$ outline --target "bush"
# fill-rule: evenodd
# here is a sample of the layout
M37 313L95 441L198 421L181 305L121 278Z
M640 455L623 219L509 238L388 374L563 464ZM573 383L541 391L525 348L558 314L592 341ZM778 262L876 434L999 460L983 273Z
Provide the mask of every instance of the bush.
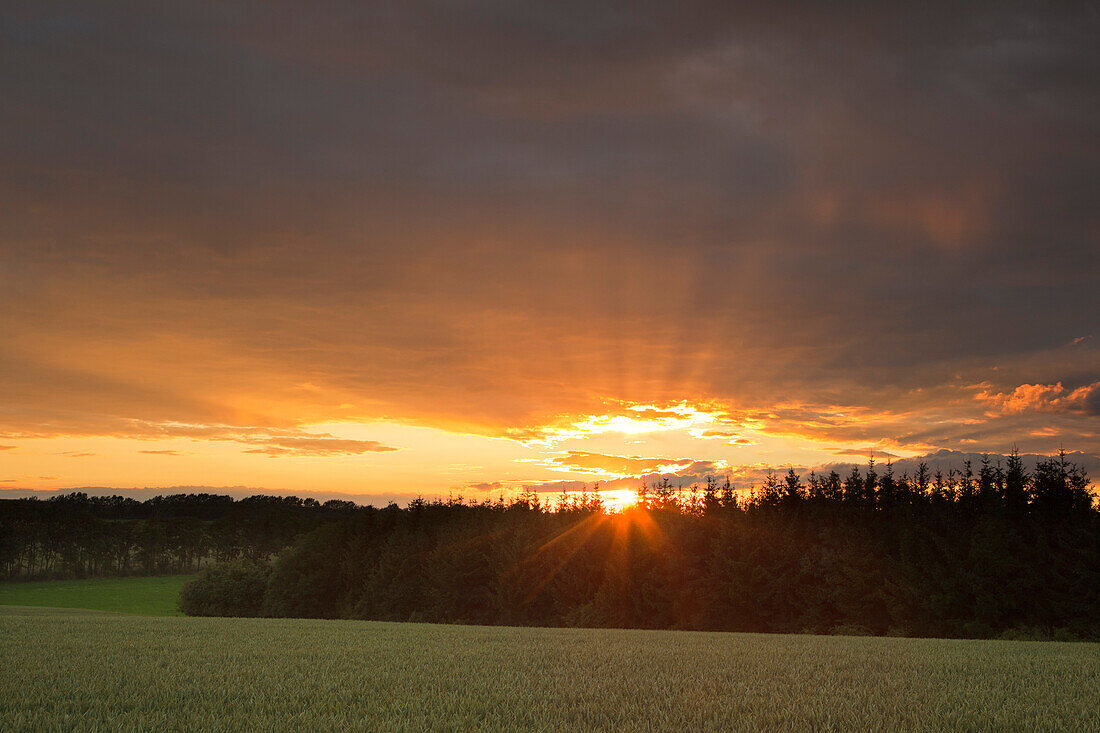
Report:
M345 576L343 563L334 560L349 551L344 527L340 525L325 525L299 540L297 544L282 552L276 559L270 573L263 608L263 615L275 617L296 617L329 618L351 614L345 608L350 585L349 579ZM403 620L403 615L392 620Z
M264 597L271 571L268 565L245 560L239 560L217 565L202 571L198 578L185 584L181 590L179 608L185 614L191 616L217 616L252 617L261 615Z
M1044 631L1038 627L1030 627L1025 625L1021 625L1004 631L997 637L1002 640L1017 641L1046 641L1048 637Z

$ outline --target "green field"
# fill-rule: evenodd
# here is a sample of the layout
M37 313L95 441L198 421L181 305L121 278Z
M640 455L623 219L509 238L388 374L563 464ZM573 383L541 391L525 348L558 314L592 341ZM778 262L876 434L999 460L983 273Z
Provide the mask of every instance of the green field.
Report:
M180 589L184 583L194 577L189 575L87 579L83 580L15 582L0 583L0 606L29 606L84 609L152 616L182 616L177 607Z
M855 729L1100 730L1100 645L1079 643L925 640L890 638L759 635L691 632L514 628L310 620L159 618L8 608L0 611L0 729L238 730L486 730L509 729L566 730L850 730Z

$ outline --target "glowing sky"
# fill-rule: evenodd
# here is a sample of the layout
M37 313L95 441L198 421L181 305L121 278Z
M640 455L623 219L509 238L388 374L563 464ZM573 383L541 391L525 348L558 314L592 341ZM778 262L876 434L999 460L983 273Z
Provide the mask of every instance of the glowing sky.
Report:
M636 476L754 475L763 465L802 466L948 450L1100 453L1100 143L1100 16L1091 4L976 3L948 11L926 4L669 2L649 11L603 2L201 3L68 3L45 0L0 11L0 488L228 486L399 496L594 482L636 483Z

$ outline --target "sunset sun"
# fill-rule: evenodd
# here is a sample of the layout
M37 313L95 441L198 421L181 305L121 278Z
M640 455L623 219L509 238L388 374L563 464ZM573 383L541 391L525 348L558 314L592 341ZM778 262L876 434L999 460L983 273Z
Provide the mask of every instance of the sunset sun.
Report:
M605 506L608 510L618 512L637 505L637 492L626 489L607 490L600 492L600 496Z

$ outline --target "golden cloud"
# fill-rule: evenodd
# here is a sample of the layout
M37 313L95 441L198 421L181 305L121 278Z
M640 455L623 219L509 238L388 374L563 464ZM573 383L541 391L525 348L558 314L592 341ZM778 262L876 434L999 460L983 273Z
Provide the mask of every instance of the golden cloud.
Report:
M986 385L975 395L975 399L1004 414L1016 414L1028 412L1068 412L1100 415L1100 381L1070 390L1065 388L1061 382L1050 384L1021 384L1010 392L994 392Z
M582 451L570 451L564 454L553 457L546 461L546 465L557 470L608 476L617 478L667 474L676 475L715 473L726 467L723 462L703 461L687 458L669 458L613 455Z

